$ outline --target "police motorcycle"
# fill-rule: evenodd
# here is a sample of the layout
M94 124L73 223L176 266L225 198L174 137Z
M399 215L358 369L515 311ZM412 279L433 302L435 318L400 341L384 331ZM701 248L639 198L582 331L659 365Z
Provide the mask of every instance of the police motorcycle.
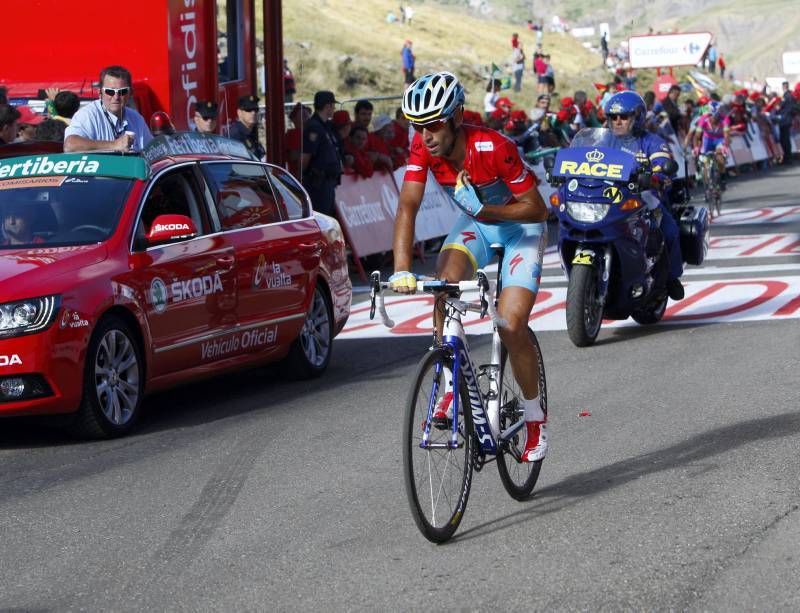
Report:
M649 160L635 157L619 148L628 137L616 137L608 128L586 128L577 133L569 148L559 150L553 165L547 165L546 179L557 190L549 197L559 221L559 254L568 279L566 316L569 336L574 345L581 347L593 344L599 332L603 318L621 320L631 317L640 324L652 324L661 320L667 307L669 265L665 242L660 229L661 212ZM678 216L684 260L692 264L701 264L707 249L707 209L688 207ZM661 171L673 175L678 165L670 159Z

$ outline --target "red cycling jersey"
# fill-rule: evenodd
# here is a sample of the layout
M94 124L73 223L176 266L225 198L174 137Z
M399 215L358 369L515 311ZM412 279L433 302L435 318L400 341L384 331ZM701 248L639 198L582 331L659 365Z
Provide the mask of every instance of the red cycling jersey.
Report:
M539 184L538 179L523 164L516 146L512 141L496 131L483 127L464 124L462 128L466 139L466 155L463 168L468 172L471 181L479 191L482 186L489 186L499 180L513 196L521 194ZM410 148L410 153L404 179L406 181L426 183L428 170L432 172L438 183L444 187L451 188L455 186L458 172L446 158L431 156L423 142L421 134L415 133ZM505 204L511 201L512 197L501 197L501 202L492 197L487 204Z

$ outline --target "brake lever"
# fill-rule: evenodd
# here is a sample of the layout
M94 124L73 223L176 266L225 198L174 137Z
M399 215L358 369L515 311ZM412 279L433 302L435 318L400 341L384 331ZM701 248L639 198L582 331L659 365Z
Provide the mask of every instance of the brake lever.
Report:
M370 299L371 301L369 319L373 321L376 311L376 301L377 295L380 291L380 271L373 271L370 276Z

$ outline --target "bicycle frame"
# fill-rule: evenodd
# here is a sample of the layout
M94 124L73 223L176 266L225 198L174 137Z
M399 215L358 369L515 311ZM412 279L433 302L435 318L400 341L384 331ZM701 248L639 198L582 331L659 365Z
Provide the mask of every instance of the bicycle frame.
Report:
M492 340L491 361L486 367L489 388L484 405L484 395L478 387L477 379L478 375L470 355L468 343L460 316L468 310L467 305L460 300L448 299L442 346L453 354L453 375L452 428L450 440L446 445L450 448L458 448L458 416L460 410L469 410L482 453L489 455L496 455L500 444L512 438L525 423L521 419L502 433L499 425L500 407L499 373L501 358L501 341L495 325ZM428 405L428 415L420 447L431 448L438 445L429 442L431 423L441 377L442 365L437 366L437 376L432 389ZM461 408L460 380L456 373L462 373L467 389L469 407Z
M442 376L442 364L437 365L436 374L428 401L427 416L420 447L425 449L438 448L458 448L458 417L461 403L459 373L463 375L467 388L470 412L482 453L496 456L499 446L512 438L524 425L524 420L518 420L504 431L500 433L500 403L501 399L499 375L502 351L501 340L496 328L505 326L505 321L496 314L492 288L497 286L489 282L484 272L480 270L476 272L476 281L458 282L459 291L479 289L481 293L481 306L453 297L443 298L446 308L443 340L438 346L450 352L453 357L453 376L452 427L450 439L447 443L430 443L430 434L433 414ZM479 312L482 316L488 312L492 319L494 327L492 340L491 363L485 366L489 387L484 405L484 395L478 386L476 370L469 353L469 348L461 316L469 311ZM383 291L388 284L380 282L380 271L374 271L371 276L371 300L370 318L374 317L377 306L384 324L390 328L395 325L385 310ZM443 291L446 284L441 281L419 281L417 291Z

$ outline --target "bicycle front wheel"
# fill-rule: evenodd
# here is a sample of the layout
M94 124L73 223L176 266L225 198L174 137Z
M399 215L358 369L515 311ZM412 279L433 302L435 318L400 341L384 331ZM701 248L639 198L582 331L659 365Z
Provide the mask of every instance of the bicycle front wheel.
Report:
M474 438L465 382L459 379L460 397L456 446L451 445L452 430L450 426L438 428L430 422L430 413L446 393L444 369L452 373L453 359L444 349L431 349L420 362L407 403L403 436L403 460L406 492L414 520L423 535L432 542L443 542L451 538L459 526L465 510L470 490L473 468ZM428 443L423 443L425 428L429 428Z
M512 498L522 501L530 496L537 482L543 461L524 463L521 459L525 447L526 437L526 429L524 424L507 442L499 444L497 463L501 480L506 490ZM522 391L513 374L507 351L503 345L501 355L499 388L500 392L500 428L501 432L520 422L524 422L524 397ZM547 394L544 364L539 344L534 332L529 328L529 335L536 350L539 374L538 382L540 399L543 409L547 414Z

